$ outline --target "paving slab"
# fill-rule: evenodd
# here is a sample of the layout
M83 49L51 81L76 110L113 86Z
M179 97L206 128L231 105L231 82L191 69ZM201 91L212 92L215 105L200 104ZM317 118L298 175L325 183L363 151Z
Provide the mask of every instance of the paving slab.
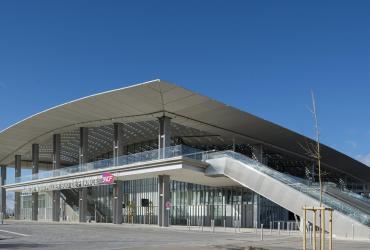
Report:
M255 249L268 249L285 250L302 249L302 238L299 232L280 232L280 236L276 230L271 235L269 230L264 230L264 236L262 241L260 232L253 229L244 229L238 230L232 229L216 228L215 232L210 228L193 227L189 228L184 226L174 226L167 228L160 228L156 226L121 224L123 225L104 224L56 223L36 222L14 221L7 221L5 225L0 225L0 249L53 249L58 250L75 249L88 250L97 249L101 250L138 249L180 249ZM341 241L335 240L333 249L337 250L348 249L361 250L370 249L370 241Z

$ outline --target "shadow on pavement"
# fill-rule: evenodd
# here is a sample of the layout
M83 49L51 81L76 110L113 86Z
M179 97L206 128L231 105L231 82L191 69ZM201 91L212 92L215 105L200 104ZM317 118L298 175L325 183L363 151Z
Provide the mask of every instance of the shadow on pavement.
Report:
M1 248L12 249L16 249L33 248L43 248L48 246L44 244L40 244L24 243L0 243L0 250Z

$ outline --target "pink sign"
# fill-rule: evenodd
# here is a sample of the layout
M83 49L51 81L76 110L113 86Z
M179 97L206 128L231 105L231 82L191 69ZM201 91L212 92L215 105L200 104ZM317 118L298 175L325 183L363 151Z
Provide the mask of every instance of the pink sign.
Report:
M112 174L108 172L104 172L102 175L102 182L105 184L113 184L115 180L115 178Z
M171 207L171 202L169 201L168 200L165 204L165 207L168 211Z

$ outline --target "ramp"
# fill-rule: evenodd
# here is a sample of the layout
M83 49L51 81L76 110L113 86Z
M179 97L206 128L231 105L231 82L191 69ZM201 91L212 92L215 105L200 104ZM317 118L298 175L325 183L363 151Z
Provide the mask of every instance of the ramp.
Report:
M206 175L214 177L225 176L261 195L293 213L302 217L303 213L302 206L319 206L319 200L320 194L319 190L308 186L294 178L272 169L244 155L231 151L224 151L207 154L205 161L210 165L206 170ZM344 238L366 240L370 240L370 215L350 204L324 193L323 198L323 204L334 209L333 218L333 235L337 238ZM313 222L313 216L308 216L308 221ZM326 217L326 225L328 225L328 218Z

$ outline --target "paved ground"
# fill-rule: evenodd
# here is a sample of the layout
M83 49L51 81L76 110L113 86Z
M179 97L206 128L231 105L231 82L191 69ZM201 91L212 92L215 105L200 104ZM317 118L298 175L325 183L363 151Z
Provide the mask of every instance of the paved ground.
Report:
M286 250L295 249L302 249L302 240L299 234L290 235L284 232L279 236L276 231L271 235L269 230L265 230L264 239L262 242L260 234L252 230L246 230L236 233L232 230L226 231L222 228L217 228L215 233L211 232L210 228L204 228L203 233L199 227L191 228L190 232L187 227L173 227L166 229L160 228L153 226L129 225L95 224L71 224L49 223L15 222L9 222L4 225L0 225L0 249L53 249L57 250L78 249L82 250L86 249L90 250L95 249L103 250L108 249L112 250L127 249L213 249L250 249L247 247L261 247L264 249L282 249ZM335 241L333 250L352 249L370 249L370 242Z

